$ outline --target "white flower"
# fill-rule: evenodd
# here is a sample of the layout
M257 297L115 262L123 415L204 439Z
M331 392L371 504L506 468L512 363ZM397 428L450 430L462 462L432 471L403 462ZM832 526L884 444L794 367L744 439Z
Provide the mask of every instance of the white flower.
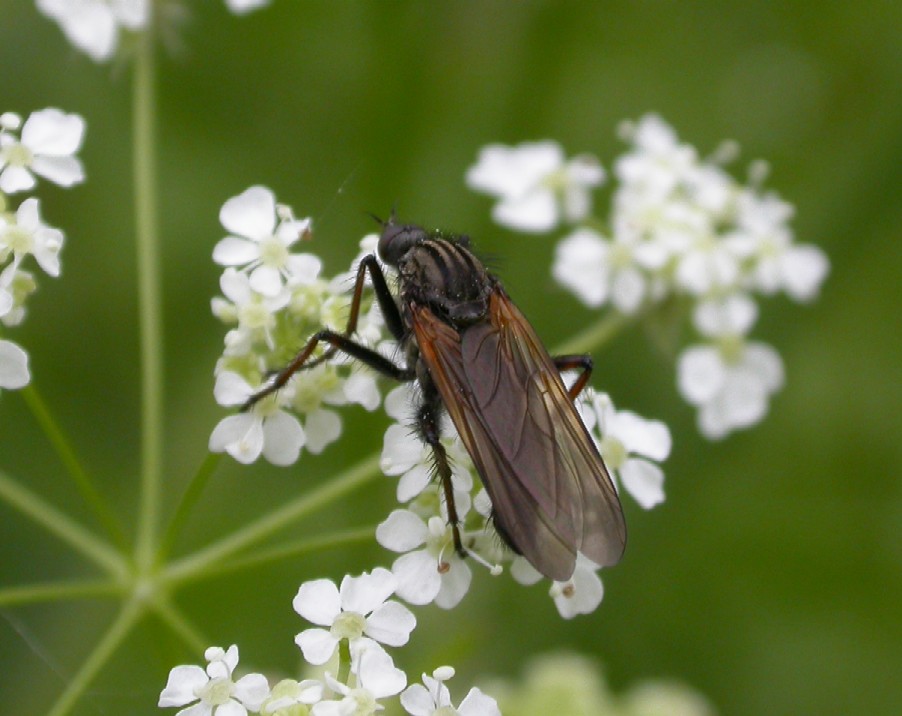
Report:
M15 302L13 293L10 289L17 272L18 264L14 259L0 274L0 318L5 318L14 307ZM1 228L3 223L0 223Z
M265 343L273 345L272 331L276 325L277 313L287 306L291 297L288 289L284 289L274 296L266 296L252 289L248 275L229 266L220 277L220 286L224 295L233 305L230 309L237 321L240 330L247 332L250 339L262 335ZM219 306L219 311L224 307Z
M269 4L270 0L226 0L226 4L229 10L236 14L245 14Z
M290 254L289 248L310 231L311 220L279 219L274 193L265 187L255 186L226 201L220 212L220 221L231 234L223 239L214 247L213 260L223 266L242 266L249 274L249 288L267 297L274 297L280 294L287 280L310 284L318 277L322 264L318 258L310 254Z
M379 700L399 693L407 683L407 678L403 671L395 667L390 656L380 649L369 648L361 651L355 672L357 685L353 687L339 682L326 673L326 682L336 694L340 694L344 698L336 701L321 701L313 706L310 713L314 716L369 716L384 709Z
M818 247L808 244L795 244L788 223L793 213L793 208L772 194L760 195L750 190L740 193L737 204L737 229L728 235L727 240L735 251L751 263L750 284L756 289L768 295L783 290L795 301L808 301L816 298L821 284L829 272L829 260Z
M33 274L21 268L18 261L12 260L0 273L0 321L7 326L19 325L25 317L25 303L29 295L38 288Z
M598 307L610 300L619 311L625 314L631 314L638 310L649 291L647 269L662 266L667 257L663 250L656 251L655 244L635 242L636 234L620 233L614 241L609 241L591 229L579 228L557 244L552 272L557 281L574 292L589 307Z
M598 574L599 566L578 552L573 575L565 582L554 581L549 589L549 593L561 617L568 619L578 615L592 613L600 604L603 597L603 586ZM520 584L527 586L537 583L542 579L542 575L522 556L516 556L510 568L511 576Z
M423 684L415 684L410 686L401 694L400 701L405 710L412 716L502 716L496 701L476 688L472 688L456 709L451 702L450 693L445 682L455 675L453 667L445 666L434 670L432 676L422 675Z
M549 592L562 618L569 619L581 614L588 614L594 612L602 601L604 592L602 583L598 573L598 566L579 553L573 575L565 582L553 582Z
M740 258L731 250L731 246L720 237L710 233L700 233L689 240L687 248L678 256L675 273L675 280L678 286L691 295L702 296L718 289L729 289L737 285L740 277Z
M149 18L149 0L37 0L37 6L40 11L57 22L71 43L97 61L109 59L115 51L118 44L120 26L134 32L146 26Z
M396 509L377 527L376 538L380 545L395 552L404 553L393 563L392 572L397 579L396 594L411 604L422 605L434 602L441 608L450 609L459 603L468 590L472 579L472 573L468 565L454 550L451 528L445 516L435 515L425 519L411 510ZM469 501L467 493L457 493L455 501L461 522L467 514Z
M591 189L601 184L605 174L597 160L590 155L581 155L566 162L561 146L551 141L523 143L515 147L488 145L481 150L477 162L467 171L466 182L470 188L497 196L500 200L494 207L492 213L494 220L504 226L528 232L542 232L554 229L562 219L571 223L582 220L591 210Z
M31 113L22 127L20 140L8 132L0 132L0 191L9 194L34 188L36 182L34 173L64 187L68 187L84 181L83 164L73 155L80 149L85 129L84 119L76 114L67 114L53 107Z
M693 311L693 323L697 330L703 335L710 338L741 336L748 334L757 319L758 311L757 304L745 293L734 293L721 298L704 300L697 303Z
M232 681L232 674L238 662L238 647L233 645L226 651L218 647L209 647L204 654L208 664L205 670L198 666L177 666L171 670L166 686L160 695L158 707L177 707L195 704L178 712L177 716L246 716L248 711L257 712L270 693L266 678L260 674L249 674L236 681Z
M688 145L679 144L676 132L657 115L649 114L640 119L637 124L624 124L622 135L633 143L634 149L617 160L614 166L614 173L625 186L640 187L648 202L659 201L670 195L679 182L691 173L697 165L698 158L695 149Z
M262 455L271 463L282 466L294 464L307 438L297 418L280 409L273 395L255 404L249 411L225 417L215 427L209 439L209 449L213 452L227 452L238 461L248 465ZM223 371L218 375L214 392L218 403L227 406L239 406L244 404L256 390L240 376L230 371Z
M31 197L22 202L15 213L15 223L8 223L0 217L0 251L5 250L11 251L16 265L30 253L46 273L56 278L60 272L59 253L65 240L61 230L46 225L42 222L39 211L39 202L37 198Z
M261 705L260 714L267 716L281 716L296 713L291 708L297 705L309 706L320 701L323 694L323 683L314 679L306 679L299 682L292 679L283 679L273 687L267 700ZM299 713L307 713L304 711L299 709Z
M664 501L663 482L664 478L663 471L652 461L659 462L667 459L671 448L671 437L667 426L662 422L643 418L630 411L617 411L608 395L587 388L580 397L578 405L588 429L598 445L603 458L614 479L622 485L644 509L648 509Z
M410 633L417 623L414 615L402 604L388 599L395 591L397 580L387 569L377 568L371 574L365 572L358 577L345 576L339 589L330 579L320 579L303 583L293 601L295 611L310 622L326 628L312 628L297 634L296 641L308 662L317 665L326 664L341 639L348 639L352 647L358 642L376 641L391 646L400 646L407 643Z
M746 341L739 337L722 339L713 345L689 346L678 359L678 385L680 392L689 403L698 407L698 423L700 431L709 439L720 439L733 430L748 427L760 421L767 412L769 397L782 387L784 379L783 366L779 354L767 344Z
M417 388L410 383L394 388L385 398L384 405L387 415L401 422L389 426L385 433L380 464L383 473L389 476L400 476L397 488L397 500L405 504L421 493L432 481L434 466L432 450L417 434L414 428L406 424L414 416ZM470 458L449 420L443 415L441 424L442 442L447 452L452 472L452 482L456 490L469 492L473 485L472 475L468 468L471 464Z
M28 355L23 349L13 342L0 339L0 388L11 389L20 389L29 383L30 379L28 368Z

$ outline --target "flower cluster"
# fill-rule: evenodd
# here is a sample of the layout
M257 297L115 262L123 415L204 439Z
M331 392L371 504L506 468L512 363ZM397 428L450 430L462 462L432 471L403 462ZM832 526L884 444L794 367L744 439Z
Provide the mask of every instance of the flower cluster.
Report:
M225 350L216 367L215 399L223 406L242 406L275 372L285 367L304 345L300 343L324 327L343 332L347 323L355 271L350 271L328 281L320 277L322 262L310 253L292 253L291 248L312 235L311 219L296 219L289 207L277 204L272 191L257 185L224 203L219 218L229 234L214 247L214 260L225 268L219 282L224 296L213 299L212 312L230 328L225 338ZM372 411L381 403L374 375L364 367L350 362L345 356L337 355L311 369L298 371L282 389L255 404L251 410L224 418L210 436L210 450L227 453L247 464L262 455L273 464L288 465L297 459L302 447L317 454L342 433L339 414L325 406L357 403ZM356 338L376 346L383 336L382 318L370 297L358 316ZM374 252L376 235L361 240L361 256ZM319 346L313 356L321 356L327 346Z
M320 669L320 676L300 680L284 679L271 688L263 674L252 673L235 680L233 674L238 662L238 648L233 645L227 650L212 646L205 653L207 667L184 665L173 668L157 703L161 707L187 707L178 712L186 716L197 714L244 716L249 712L273 716L277 714L311 714L315 716L365 716L384 709L386 700L400 694L400 704L411 716L429 716L440 713L459 713L463 716L501 716L496 702L477 688L472 688L455 712L446 683L454 674L454 669L444 665L430 675L423 674L423 683L407 687L407 675L397 667L383 645L398 647L407 643L416 623L415 616L405 607L391 598L398 584L389 570L377 569L356 577L345 576L338 588L331 580L321 579L302 583L294 600L294 608L303 617L317 626L303 631L295 638L309 670Z
M651 679L640 682L619 693L614 692L596 663L582 655L570 653L539 655L531 659L523 675L516 683L506 680L494 682L490 687L504 713L520 716L544 716L550 713L558 713L570 716L713 716L715 711L711 704L699 693L682 683L671 680Z
M121 33L139 32L147 28L150 22L152 0L36 0L37 7L43 14L57 22L68 40L78 49L84 52L96 61L106 61L114 56L119 46ZM226 0L227 7L235 14L243 14L268 4L270 0Z
M11 112L0 114L0 322L7 327L17 325L24 319L26 299L37 287L34 275L27 268L30 256L46 274L56 278L60 273L59 253L64 241L63 232L42 222L38 197L29 196L13 207L13 195L32 190L37 186L38 177L67 188L84 181L83 167L75 154L81 146L85 127L84 121L80 116L52 108L33 112L24 122L19 115ZM27 363L28 355L19 345L7 340L0 340L0 388L14 389L24 387L30 380Z
M405 507L394 510L377 528L376 538L382 546L400 554L391 567L398 581L397 594L413 605L433 603L447 610L457 605L469 589L472 579L471 565L455 552L446 506L433 479L433 458L430 450L407 424L417 402L416 389L412 386L402 386L389 393L384 402L387 413L396 420L385 433L381 464L384 474L398 477L397 498ZM629 411L617 411L608 396L587 388L577 399L577 407L617 486L629 493L642 508L649 509L664 501L663 473L656 463L668 457L672 441L666 425L658 421L644 419ZM508 561L513 579L526 586L538 582L542 576L525 560L506 549L492 525L490 500L474 474L472 462L449 419L442 422L442 441L452 466L452 478L462 543L471 558L497 575L502 564ZM597 566L580 554L573 576L565 582L552 582L548 592L562 617L569 618L596 610L604 596Z
M729 144L712 158L700 158L694 147L680 143L673 129L653 114L625 126L623 133L631 148L614 162L610 216L604 221L591 215L587 188L597 185L569 168L562 151L547 143L485 148L467 175L470 187L499 196L493 215L499 223L520 230L552 229L561 215L575 226L558 244L552 275L591 308L609 304L621 314L636 315L671 306L685 307L702 342L686 347L677 364L677 383L682 396L698 410L699 429L712 440L761 421L767 410L769 398L783 383L782 361L773 347L748 339L757 317L756 294L766 296L781 292L797 302L813 300L830 267L826 256L815 246L796 243L789 225L793 207L760 187L767 170L761 162L751 165L749 185L740 184L722 166L736 148ZM545 221L533 221L538 213Z
M222 406L241 406L304 348L304 342L324 327L341 332L347 325L351 294L362 257L376 252L377 236L365 236L350 270L329 281L320 277L321 261L311 254L292 253L294 245L311 234L310 219L296 219L289 208L277 204L271 191L258 185L225 202L219 217L229 234L216 245L212 257L225 268L220 283L224 296L213 300L213 313L231 327L225 338L225 350L216 367L215 397ZM386 475L398 478L396 493L400 505L376 529L377 542L399 555L392 565L395 593L410 604L453 608L463 599L472 582L474 562L499 575L508 562L512 576L521 584L533 584L542 578L527 562L507 549L492 525L492 507L469 456L447 416L442 416L441 438L450 466L460 540L470 559L465 559L456 551L445 498L435 477L434 455L411 425L420 397L416 382L395 387L385 398L384 407L392 421L385 434L380 468ZM372 411L381 400L374 372L336 352L311 368L296 371L279 390L265 396L248 410L223 418L210 436L210 450L225 451L246 464L262 456L274 464L287 465L298 459L302 446L315 453L340 436L339 414L327 407L355 401ZM664 501L663 472L655 463L665 460L670 450L670 435L665 425L614 408L609 398L587 388L576 404L615 481L646 510ZM603 593L597 566L581 555L571 579L551 584L548 592L565 619L597 609ZM364 292L353 339L396 358L397 346L384 339L384 324L376 302ZM322 358L328 346L317 346L307 360Z

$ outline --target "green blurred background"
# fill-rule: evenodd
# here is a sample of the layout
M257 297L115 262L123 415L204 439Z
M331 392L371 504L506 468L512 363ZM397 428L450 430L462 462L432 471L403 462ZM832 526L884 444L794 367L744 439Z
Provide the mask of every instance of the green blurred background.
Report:
M454 612L418 609L420 626L397 660L413 674L449 661L460 668L459 682L519 673L528 654L571 647L597 657L617 690L643 677L678 677L706 694L722 714L902 714L902 563L900 273L902 266L902 4L894 3L301 2L282 0L242 19L228 14L219 0L189 3L189 21L170 35L159 65L159 166L166 311L166 509L170 511L202 458L210 429L223 414L211 399L212 371L224 333L208 309L219 275L209 256L222 233L217 214L224 200L259 182L316 222L316 246L330 274L344 269L372 224L364 212L386 213L395 202L404 218L471 233L483 252L497 256L508 289L551 347L576 333L592 316L549 278L553 239L518 237L490 223L489 200L464 188L463 175L484 143L554 138L571 152L592 151L607 165L624 149L614 135L617 122L656 110L704 154L728 137L742 143L743 160L765 157L774 167L768 184L797 207L796 235L826 250L833 268L818 302L803 308L780 298L765 303L755 336L776 346L786 363L787 383L762 425L713 445L697 435L693 411L677 396L672 359L654 351L640 330L631 330L598 356L594 382L622 406L668 422L674 437L665 504L646 514L627 499L630 545L623 565L605 574L606 600L595 615L564 622L540 588L525 590L479 573L472 593ZM131 176L131 84L128 65L97 65L69 46L58 29L25 0L3 0L0 10L0 111L58 107L83 114L89 127L82 154L89 181L71 191L41 186L43 215L68 234L60 280L41 278L27 321L10 336L29 350L34 381L127 525L137 504L139 385ZM390 564L391 554L369 544L224 576L178 593L178 602L213 644L240 644L244 669L293 668L299 659L291 637L303 626L289 604L301 580ZM114 602L76 601L0 611L0 689L3 713L41 713L49 707L115 613ZM343 442L289 470L222 462L176 551L183 555L322 481L325 476L380 448L385 419L351 407ZM151 714L171 665L200 661L157 623L148 622L128 640L76 710L78 714ZM94 525L19 395L5 391L0 400L0 467L79 519ZM5 504L0 506L0 586L95 575L91 567ZM378 522L393 505L394 484L380 479L330 512L298 525L295 534Z

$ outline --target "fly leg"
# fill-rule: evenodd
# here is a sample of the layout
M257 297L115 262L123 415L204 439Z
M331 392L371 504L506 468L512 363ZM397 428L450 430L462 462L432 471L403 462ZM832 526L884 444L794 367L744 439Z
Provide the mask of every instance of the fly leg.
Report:
M428 376L421 376L420 381L423 392L423 401L417 411L416 426L420 436L432 449L435 469L441 484L449 522L451 527L454 548L459 556L466 557L468 553L462 543L459 525L459 518L453 492L452 473L446 450L440 440L440 418L442 406L438 392ZM438 567L447 569L447 565L441 563Z
M339 351L357 359L380 374L401 382L411 381L415 376L414 371L396 365L377 352L352 340L351 336L356 332L366 274L370 275L375 294L387 326L397 341L401 342L405 334L402 317L374 254L364 258L358 266L347 326L343 334L328 330L323 330L313 335L291 361L280 371L270 383L251 396L242 407L242 411L248 410L258 401L282 388L296 372L316 366L332 357ZM319 343L327 343L330 347L319 357L310 359Z
M575 400L585 387L591 375L593 368L593 362L591 357L587 355L566 355L552 358L553 362L559 371L574 370L580 370L582 371L575 382L568 391L570 396L571 400Z

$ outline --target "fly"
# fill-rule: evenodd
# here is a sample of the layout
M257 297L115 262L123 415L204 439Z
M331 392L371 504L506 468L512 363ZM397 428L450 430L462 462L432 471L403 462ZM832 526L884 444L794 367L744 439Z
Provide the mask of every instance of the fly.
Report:
M625 549L626 527L617 493L596 446L580 418L573 402L588 382L593 365L590 356L551 357L522 313L516 308L499 281L470 250L469 238L397 223L393 217L384 223L377 249L379 259L398 273L398 292L395 298L375 255L366 256L358 266L348 324L344 333L324 329L313 335L293 360L265 387L249 399L243 410L285 385L294 373L321 363L341 351L382 374L400 382L418 381L422 398L415 415L415 428L433 453L457 553L467 555L461 539L447 454L440 440L441 410L447 410L492 501L494 526L505 543L549 579L564 581L572 577L578 551L600 566L616 565ZM404 364L398 364L353 340L367 273L388 329L403 349ZM560 370L582 371L569 391L561 379ZM312 357L320 342L330 345L321 356Z

